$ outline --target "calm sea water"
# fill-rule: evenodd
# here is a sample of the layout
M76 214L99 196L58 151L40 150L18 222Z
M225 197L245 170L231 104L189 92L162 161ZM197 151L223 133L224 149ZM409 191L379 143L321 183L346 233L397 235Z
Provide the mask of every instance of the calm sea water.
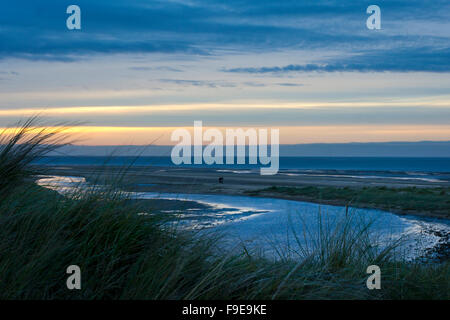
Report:
M383 171L424 172L439 172L450 173L450 158L408 158L374 157L356 157L352 158L346 157L280 157L280 169L287 170L340 170ZM121 166L131 164L135 166L174 166L170 157L127 157L121 156L117 157L83 156L53 156L43 158L36 163L40 164L69 166L70 165L98 165ZM180 165L186 167L206 167L231 169L245 169L260 168L260 165L238 165Z

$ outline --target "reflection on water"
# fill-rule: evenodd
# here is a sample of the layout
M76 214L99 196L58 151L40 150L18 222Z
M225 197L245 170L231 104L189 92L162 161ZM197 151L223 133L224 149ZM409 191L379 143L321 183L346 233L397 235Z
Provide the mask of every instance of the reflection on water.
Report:
M450 233L450 226L448 221L401 216L378 210L352 208L347 210L343 207L279 199L238 196L139 192L130 194L137 199L159 199L185 201L202 204L202 208L188 208L180 210L161 210L160 212L175 215L182 227L201 229L213 227L225 233L224 242L231 246L243 243L249 247L262 249L267 253L279 254L278 250L299 246L305 248L313 246L321 230L327 230L332 233L347 214L352 218L347 220L354 231L371 222L371 242L381 247L395 240L403 239L399 249L406 259L422 256L425 251L436 246L443 239L442 235ZM37 180L38 184L68 195L76 190L90 188L84 178L51 176Z

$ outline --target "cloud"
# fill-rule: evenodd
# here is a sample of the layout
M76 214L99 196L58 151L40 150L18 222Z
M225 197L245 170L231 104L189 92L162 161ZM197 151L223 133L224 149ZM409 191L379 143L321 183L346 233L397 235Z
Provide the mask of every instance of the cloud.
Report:
M293 83L277 83L278 86L291 87L299 87L304 86L303 84Z
M222 69L223 72L256 74L275 73L306 72L410 72L450 72L450 47L441 49L429 48L407 48L385 51L366 52L349 58L341 59L336 59L319 63L304 64L300 65L293 64L282 66L260 67L253 67Z
M11 75L15 76L19 75L19 73L15 71L0 71L0 74L3 75Z
M227 71L254 73L304 71L334 72L339 71L418 71L448 72L448 48L438 49L448 45L450 36L449 24L450 4L443 0L377 1L382 10L382 29L378 33L365 29L366 9L371 2L365 0L360 2L336 0L299 1L247 0L196 0L182 1L153 0L77 1L82 13L82 31L68 31L65 25L67 3L48 0L28 1L12 2L2 8L0 19L0 59L13 58L69 62L95 55L149 53L181 54L193 56L220 55L223 48L244 52L270 52L288 49L306 49L347 53L362 50L361 55L348 60L344 59L273 67L231 69ZM427 37L420 33L431 28ZM423 47L428 49L423 56L420 51ZM145 68L134 67L136 71L146 71ZM435 53L438 63L431 63ZM436 30L440 31L439 35L432 33Z
M185 86L207 87L212 88L224 87L227 88L235 87L236 85L233 83L222 81L214 81L196 80L174 79L159 79L160 82L169 83Z
M131 67L128 69L135 71L161 71L178 72L183 72L183 70L171 67L165 66L157 67L139 66L134 66L136 67Z

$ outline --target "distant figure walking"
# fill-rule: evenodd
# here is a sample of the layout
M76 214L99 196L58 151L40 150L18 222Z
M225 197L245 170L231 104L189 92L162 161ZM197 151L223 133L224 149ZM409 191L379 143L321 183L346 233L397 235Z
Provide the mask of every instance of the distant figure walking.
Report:
M223 177L219 177L219 179L218 179L220 184L223 184L224 180L224 178Z

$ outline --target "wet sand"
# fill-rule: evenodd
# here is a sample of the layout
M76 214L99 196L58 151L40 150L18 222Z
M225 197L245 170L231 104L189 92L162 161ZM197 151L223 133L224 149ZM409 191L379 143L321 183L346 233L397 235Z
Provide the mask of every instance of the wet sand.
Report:
M261 176L258 170L229 170L209 168L154 167L134 167L126 170L121 187L131 191L177 193L213 194L232 195L250 195L256 191L274 186L295 187L315 186L320 187L350 187L355 188L384 186L390 188L403 188L407 187L428 188L450 188L450 173L431 173L433 179L408 178L408 173L395 173L396 177L401 176L400 180L388 176L393 172L377 172L375 176L374 172L326 170L316 172L308 171L297 171L294 175L291 170L280 171L276 176ZM98 179L109 179L119 174L123 168L116 167L76 166L60 166L58 167L45 167L46 173L50 175L76 176L85 177L89 182ZM337 205L347 205L339 200L323 200L272 193L266 191L258 193L259 196ZM223 178L223 183L219 183L219 178ZM403 212L407 214L414 214L414 212ZM419 215L428 215L420 211Z
M433 173L433 181L419 180L412 178L408 179L406 174L400 179L382 177L384 172L377 172L378 177L374 177L373 173L360 171L322 170L317 173L310 171L301 171L292 174L292 170L280 171L277 175L269 176L261 176L258 170L229 170L209 168L150 167L134 167L126 170L126 181L137 185L146 190L166 192L203 193L240 194L244 191L266 188L272 186L288 186L292 187L315 186L356 187L385 186L391 188L418 187L419 188L450 187L450 173ZM59 167L46 167L46 171L50 174L72 176L80 176L91 178L119 173L122 168L116 167L106 167L102 169L94 166L61 166ZM218 183L221 176L224 183ZM393 174L386 171L386 175Z
M433 173L433 181L419 180L402 173L404 178L398 179L388 177L392 172L385 171L385 177L374 177L374 174L368 171L332 170L321 170L316 172L309 170L292 172L292 170L281 170L277 175L269 176L263 176L259 174L259 170L246 170L203 168L157 167L134 167L126 170L127 179L139 184L157 184L160 189L169 186L171 191L178 187L182 188L183 192L188 192L191 187L195 189L201 188L202 192L190 190L195 193L211 192L211 187L215 189L219 188L222 192L234 194L239 190L247 190L258 189L270 186L289 186L293 187L314 186L353 187L384 186L391 188L418 187L419 188L450 187L450 173ZM45 167L46 171L53 174L93 177L102 174L116 174L123 168L110 166L101 169L95 166L56 166L54 167ZM219 177L223 177L225 183L219 184ZM384 176L383 172L377 172L376 175Z

